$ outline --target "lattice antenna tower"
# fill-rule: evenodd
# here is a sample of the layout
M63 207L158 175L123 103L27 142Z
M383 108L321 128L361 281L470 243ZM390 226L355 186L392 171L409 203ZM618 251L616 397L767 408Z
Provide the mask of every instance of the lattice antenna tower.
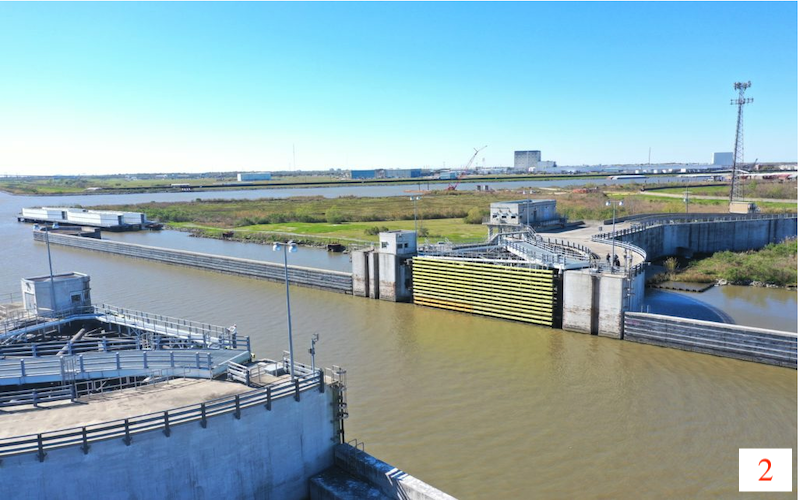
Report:
M734 151L729 202L743 201L742 180L737 178L737 170L744 169L743 140L743 108L745 104L753 103L753 99L744 97L745 92L751 85L751 81L745 82L735 82L734 89L738 91L738 98L731 100L731 105L738 105L737 125Z

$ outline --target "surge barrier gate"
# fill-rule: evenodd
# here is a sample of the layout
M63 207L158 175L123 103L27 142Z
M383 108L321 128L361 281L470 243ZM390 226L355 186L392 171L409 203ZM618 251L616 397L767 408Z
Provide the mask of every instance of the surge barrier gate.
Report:
M450 260L432 257L415 257L412 262L413 268L413 300L415 304L560 328L561 310L559 298L559 275L555 269L542 269L476 262Z

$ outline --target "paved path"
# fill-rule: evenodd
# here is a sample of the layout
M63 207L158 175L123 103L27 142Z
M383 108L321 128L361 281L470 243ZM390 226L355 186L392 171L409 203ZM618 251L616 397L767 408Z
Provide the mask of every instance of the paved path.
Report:
M662 197L683 199L685 194L673 193L666 193L655 190L651 191L647 190L637 193L627 193L621 192L613 194L625 195L640 194ZM748 198L744 201L757 202L793 203L798 203L798 199L781 199L759 198ZM693 195L691 192L689 196L691 204L692 199L713 200L721 200L726 201L730 198L726 196Z
M585 221L585 227L564 231L550 236L581 244L587 247L600 257L601 261L604 261L606 255L612 253L612 245L599 242L592 241L591 237L597 234L607 232L611 232L612 225L604 225L602 221ZM631 227L632 222L621 222L616 224L616 230L620 231ZM636 265L643 262L643 258L637 253L633 253L633 258L632 265ZM617 247L616 253L622 258L623 250ZM548 233L542 233L543 236Z

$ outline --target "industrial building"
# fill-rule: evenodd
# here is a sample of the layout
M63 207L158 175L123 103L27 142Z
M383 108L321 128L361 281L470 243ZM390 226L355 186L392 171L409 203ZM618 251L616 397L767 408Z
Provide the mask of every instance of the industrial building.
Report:
M352 180L361 179L373 179L378 178L378 170L372 169L368 170L351 170L350 175Z
M24 309L41 317L54 317L69 313L79 313L83 308L91 306L90 285L90 276L74 272L49 276L41 276L21 279L21 286Z
M537 169L552 168L556 167L556 161L543 161L541 158L541 151L537 150L529 150L527 151L515 151L514 156L514 171L521 172L527 172L531 173L536 171Z
M252 173L237 173L237 181L240 182L263 181L271 180L271 173L267 172L256 172Z
M521 171L526 171L530 168L535 168L541 160L541 151L537 150L532 150L528 151L514 151L514 170Z
M715 152L712 156L711 164L715 166L728 167L733 167L733 152Z
M146 218L145 213L92 210L68 207L35 207L31 208L23 208L21 213L18 217L18 221L26 222L60 224L64 225L97 227L109 230L139 230L151 224Z
M419 168L413 168L409 169L379 169L357 170L351 170L350 175L351 179L365 179L414 178L418 178L422 177L422 170Z
M422 170L419 168L411 168L409 169L399 169L385 170L385 178L418 178L422 177Z
M556 212L556 200L549 199L543 200L529 200L504 201L490 204L490 216L486 224L489 228L489 238L495 233L504 232L508 230L520 230L523 226L538 227L543 227L563 224L567 221Z

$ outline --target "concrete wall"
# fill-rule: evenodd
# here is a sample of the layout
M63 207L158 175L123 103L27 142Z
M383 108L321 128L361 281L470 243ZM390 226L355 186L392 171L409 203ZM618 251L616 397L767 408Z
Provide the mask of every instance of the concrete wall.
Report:
M644 273L638 273L631 277L621 274L594 272L587 270L566 271L563 276L562 319L562 329L614 338L622 338L624 312L628 310L639 310L643 301L645 282Z
M455 498L385 462L347 444L340 444L335 447L335 465L350 475L342 481L342 475L321 475L312 479L311 490L311 500L346 500L368 498L384 498L402 500L455 500ZM367 489L360 485L361 481L372 487Z
M162 248L105 240L99 240L66 235L50 234L50 243L150 260L263 279L279 282L285 282L284 265L261 261ZM295 266L290 265L288 273L291 284L350 294L353 289L352 274L341 272ZM37 231L33 231L35 241L44 241L44 233Z
M34 453L4 457L0 469L0 491L6 499L75 499L79 498L112 500L149 499L212 499L216 498L249 499L253 498L302 499L309 497L308 479L333 465L335 438L332 421L333 391L329 386L323 394L315 390L303 392L299 403L291 397L274 400L270 412L260 405L241 410L241 420L229 414L209 418L206 429L196 422L172 425L170 438L158 430L133 435L131 446L126 446L120 438L92 443L86 455L77 445L49 451L42 463Z
M624 327L624 340L703 353L793 368L797 369L797 334L749 327L652 314L630 312L625 314Z
M351 256L353 283L353 295L363 297L369 297L369 285L370 281L369 264L369 255L372 250L361 250L352 252Z
M790 237L797 237L797 216L781 218L707 222L701 223L674 223L649 227L642 230L618 233L617 239L629 242L646 250L649 260L663 256L697 253L711 253L728 250L733 251L742 251L761 248L770 243L776 243Z

